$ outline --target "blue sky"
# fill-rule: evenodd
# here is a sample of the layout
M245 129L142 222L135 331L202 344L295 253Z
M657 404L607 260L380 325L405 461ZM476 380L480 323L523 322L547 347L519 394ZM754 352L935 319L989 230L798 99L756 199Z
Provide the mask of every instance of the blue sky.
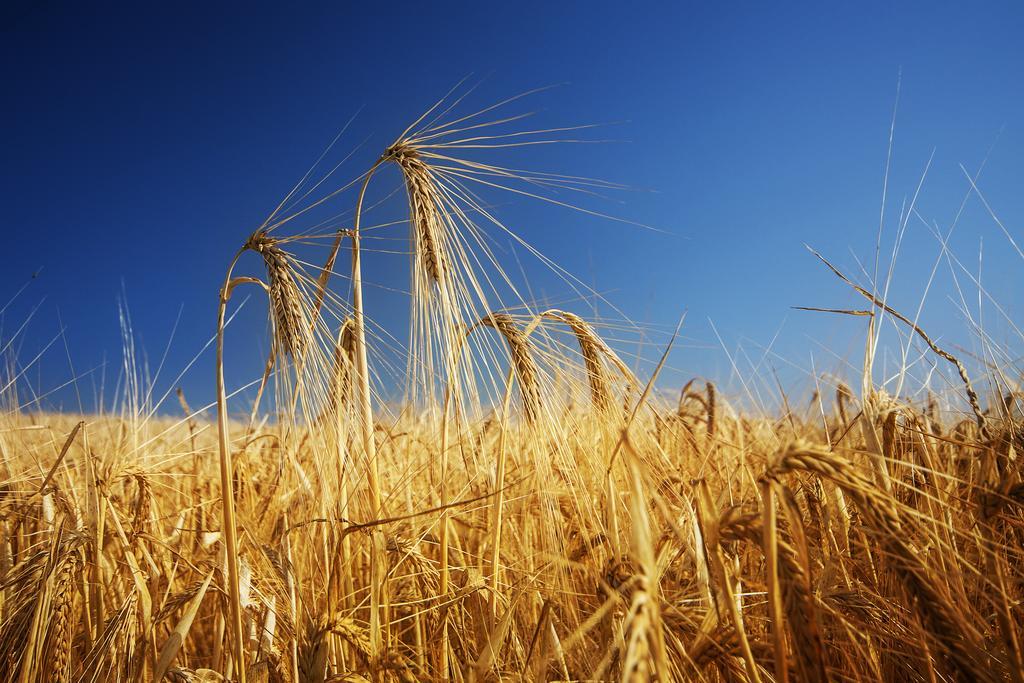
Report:
M795 312L790 306L861 307L861 303L803 249L808 242L856 275L856 259L873 260L892 114L900 87L883 241L891 249L901 211L928 169L904 238L891 292L893 305L914 312L940 248L927 223L947 231L970 187L960 165L973 173L986 162L977 185L1009 234L1024 244L1020 159L1024 159L1024 11L1018 3L746 4L504 3L347 3L124 8L28 3L0 15L4 151L0 158L8 262L0 272L0 301L29 285L5 311L0 340L7 340L36 309L15 347L26 364L64 328L64 334L23 377L22 398L48 392L76 374L86 408L104 381L108 395L118 377L121 351L117 301L126 299L137 339L155 368L171 339L159 385L164 390L213 332L217 289L229 256L354 114L336 150L358 150L338 179L355 177L410 122L462 77L482 82L469 100L474 109L534 87L559 84L524 104L544 126L608 123L597 136L615 139L607 144L535 148L514 157L534 169L595 177L636 187L595 208L660 229L653 232L507 196L499 208L505 221L638 322L650 325L656 343L686 310L684 337L664 381L679 384L692 375L710 376L740 392L730 364L757 361L774 339L770 361L798 391L808 370L842 372L844 358L858 362L864 340L864 320ZM982 244L981 281L1011 319L1021 320L1021 257L976 196L971 196L949 244L967 271L941 263L920 321L933 335L978 352L965 322L957 281L976 318L979 292L965 272L977 275ZM237 384L258 373L266 337L262 303L254 301L237 321L238 350L228 380ZM207 354L180 382L196 405L212 398L212 360ZM1020 337L988 301L981 308L985 329L996 341L1020 348ZM392 297L370 293L367 310L386 324L401 326L407 310ZM380 258L368 278L384 282L408 270L404 260ZM560 297L559 282L524 262L538 295ZM48 405L74 408L78 398L69 386L47 396Z

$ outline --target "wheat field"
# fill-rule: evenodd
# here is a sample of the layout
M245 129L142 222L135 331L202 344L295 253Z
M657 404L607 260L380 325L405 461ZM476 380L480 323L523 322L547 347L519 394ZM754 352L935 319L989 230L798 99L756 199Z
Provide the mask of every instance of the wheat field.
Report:
M517 170L479 159L508 146L559 141L568 129L501 129L522 119L501 109L518 99L456 115L463 93L442 99L389 145L369 169L341 187L305 178L258 229L242 237L218 295L216 406L193 408L184 393L163 402L124 399L118 409L88 416L5 409L0 417L0 681L267 681L297 683L377 681L1024 681L1021 545L1020 410L1015 394L972 384L971 370L870 289L856 284L822 258L868 308L851 312L868 321L863 375L827 385L776 415L748 413L702 378L670 391L657 382L671 342L653 371L640 377L609 340L617 327L575 310L534 305L487 244L485 229L511 232L476 194L482 186L565 207L565 195L615 189L609 182ZM370 224L372 181L387 168L408 200L402 236L410 258L408 343L398 346L363 308L363 251L384 224ZM876 320L894 320L963 383L921 406L874 385L872 364ZM232 360L230 314L239 288L265 298L271 352L244 405L223 377ZM353 210L342 226L303 221L330 200ZM387 368L403 378L402 401L384 400Z

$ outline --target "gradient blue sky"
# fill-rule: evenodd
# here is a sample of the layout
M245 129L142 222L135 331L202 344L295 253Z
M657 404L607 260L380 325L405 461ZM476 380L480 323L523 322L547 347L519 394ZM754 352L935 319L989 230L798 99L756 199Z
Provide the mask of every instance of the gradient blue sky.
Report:
M661 234L507 197L501 215L546 254L601 291L630 317L663 332L688 310L684 342L672 358L667 383L708 375L741 392L730 362L757 364L774 339L770 361L798 388L806 370L842 372L842 357L856 361L863 345L864 320L795 312L792 305L861 306L802 246L808 242L856 275L856 258L873 259L892 111L902 72L884 242L891 245L900 212L932 159L915 207L923 220L947 231L970 186L959 166L973 172L988 158L978 186L1010 234L1022 244L1024 131L1024 10L1019 3L894 3L798 4L483 3L153 4L138 8L42 2L0 10L3 152L0 156L7 258L0 272L0 300L5 301L40 271L5 313L0 339L7 339L37 309L15 346L26 365L64 328L73 374L61 339L24 375L22 398L48 392L76 374L87 409L104 381L108 399L119 372L121 350L117 300L126 297L137 339L155 368L181 314L158 386L164 390L213 332L217 289L228 258L350 117L359 113L337 147L346 152L367 141L339 178L356 176L416 116L463 76L484 78L470 103L480 106L536 86L563 84L528 101L544 125L614 122L599 135L620 141L599 145L535 148L522 156L533 169L592 176L645 189L616 194L603 210L667 231ZM1021 320L1021 258L978 199L971 196L950 245L975 276L983 244L982 280L1012 320ZM916 216L909 222L891 293L894 304L913 313L939 250L938 242ZM950 266L942 262L921 320L934 335L973 350ZM258 373L265 326L260 302L238 320L239 358L228 375L235 384ZM212 360L205 355L182 382L193 404L212 398ZM995 340L1019 347L1021 339L988 302L982 320ZM398 325L407 312L403 304L371 293L370 314ZM385 282L408 267L395 258L375 264L370 279ZM977 315L978 290L964 271L956 273L973 317ZM73 408L78 400L69 386L48 396L49 405ZM558 282L538 272L534 292L557 298Z

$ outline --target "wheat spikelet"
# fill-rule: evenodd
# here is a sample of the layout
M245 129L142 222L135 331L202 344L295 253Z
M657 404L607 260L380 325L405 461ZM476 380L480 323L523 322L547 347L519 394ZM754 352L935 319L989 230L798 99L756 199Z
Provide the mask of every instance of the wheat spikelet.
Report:
M73 608L75 585L79 563L78 551L70 551L61 561L56 569L53 583L48 643L45 649L47 656L46 664L49 668L49 680L53 683L65 683L71 680L71 650L73 634L72 630L74 625Z
M355 619L338 615L328 623L327 627L330 632L339 636L348 643L368 661L373 661L373 655L370 638L366 628L359 624Z
M400 168L405 181L415 239L415 252L427 276L434 282L439 283L445 277L446 265L442 245L444 221L439 207L440 199L431 171L416 149L405 144L399 143L386 150L384 157L388 160L394 161Z
M303 297L295 279L290 256L278 246L278 240L268 236L265 232L259 231L250 238L245 247L262 254L268 275L268 290L275 343L281 352L294 358L300 356L310 342L310 328L303 305Z
M197 595L204 585L204 581L199 580L190 584L183 590L169 595L160 609L153 617L154 621L158 623L171 616L174 612L188 604Z
M308 619L299 642L297 667L299 672L300 680L317 682L323 681L326 673L328 650L327 636L330 632L328 628L327 620L323 619L316 620Z
M653 672L651 647L649 641L652 625L649 605L650 597L646 587L647 579L642 575L638 575L636 585L626 620L627 637L623 660L621 681L633 683L643 683L650 680Z
M711 381L706 382L707 406L707 435L709 439L713 439L715 434L716 424L716 391L715 386Z
M605 350L604 343L584 320L573 314L559 311L557 315L569 325L577 339L584 361L590 386L592 400L597 409L605 409L610 401L610 391L599 353Z
M163 679L172 683L193 683L198 680L198 678L195 671L187 668L173 667L167 671Z
M740 505L733 505L726 509L719 518L719 533L722 541L735 543L744 540L749 540L760 545L760 539L762 523L759 513L746 509Z
M197 680L195 671L187 668L173 667L167 671L163 679L172 683L192 683Z
M492 313L481 319L480 324L490 327L499 331L505 339L512 357L514 369L520 385L524 411L528 421L533 421L538 417L540 409L540 396L539 373L531 352L531 347L527 336L523 330L510 315L503 313Z
M353 618L337 615L326 623L326 630L339 636L359 653L371 667L379 667L397 676L402 683L412 683L417 680L413 675L407 661L397 650L391 649L381 653L381 657L375 657L369 631Z
M272 645L261 648L262 657L253 666L249 673L254 683L299 683L292 680L291 672L286 665L284 656Z
M783 606L786 614L786 624L793 638L793 647L801 680L829 680L826 671L825 651L818 612L818 602L814 594L809 569L801 558L806 558L806 547L802 553L793 546L804 537L795 530L785 536L777 532L775 541L778 553L779 569L784 600Z
M593 404L599 410L607 410L611 401L610 383L605 373L602 357L607 358L627 379L632 379L632 374L614 351L609 347L588 322L576 314L556 309L550 309L541 315L559 320L568 325L576 338L583 357Z
M602 531L588 538L574 530L570 537L566 555L570 562L580 562L594 550L599 547L607 543L607 536Z
M740 657L737 632L731 624L721 623L710 632L701 631L695 638L688 650L687 657L692 661L695 668L699 670L726 657Z
M433 565L419 550L412 542L396 537L387 538L386 549L389 553L400 556L397 562L408 562L412 570L410 575L414 576L423 597L432 597L438 595L438 571Z
M327 636L332 633L342 638L369 666L375 666L378 662L374 655L373 646L369 630L354 618L338 613L331 617L321 616L315 620L308 621L306 631L300 647L298 667L301 681L324 681L328 662L328 647ZM382 664L389 665L389 653L385 653ZM401 668L400 664L395 663L394 668Z

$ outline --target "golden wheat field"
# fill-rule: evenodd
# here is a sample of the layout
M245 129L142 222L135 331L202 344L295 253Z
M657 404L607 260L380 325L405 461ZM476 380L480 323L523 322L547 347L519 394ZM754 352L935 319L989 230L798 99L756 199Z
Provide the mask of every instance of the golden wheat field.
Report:
M0 422L0 681L262 681L308 683L375 681L1024 681L1022 551L1021 413L1015 393L984 387L958 359L875 293L834 270L866 308L852 311L867 322L863 376L827 383L774 416L748 413L702 378L670 392L657 383L661 368L640 377L605 338L610 326L570 307L541 307L507 294L516 289L481 235L495 220L471 188L473 181L556 204L544 190L588 191L609 186L582 178L513 170L481 159L476 150L558 137L550 130L492 133L494 125L515 120L495 107L455 116L449 97L412 124L364 174L322 196L296 191L225 260L216 337L216 408L191 407L184 393L159 410L140 401L98 416L3 411ZM396 227L410 253L410 336L393 370L406 384L400 404L382 399L383 349L396 346L363 309L361 248L369 231L367 189L386 167L409 202L407 220ZM874 386L871 363L877 320L900 326L963 383L919 405ZM272 352L254 380L255 399L242 405L223 379L232 298L242 288L266 307ZM352 220L342 225L303 225L305 210L328 200L350 203Z

